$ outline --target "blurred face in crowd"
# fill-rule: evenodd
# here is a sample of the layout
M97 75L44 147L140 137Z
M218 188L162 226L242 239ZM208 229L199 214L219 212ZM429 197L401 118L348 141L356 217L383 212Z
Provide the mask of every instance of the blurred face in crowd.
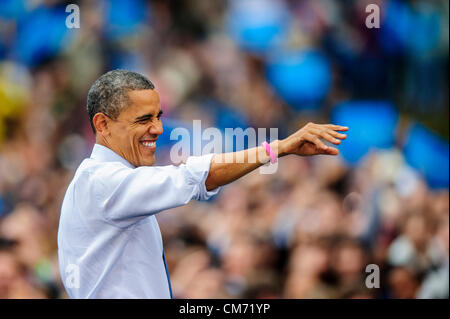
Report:
M234 276L246 276L251 270L255 268L257 261L259 253L256 248L254 244L250 239L244 236L235 239L234 241L223 255L223 265L224 269L229 275Z
M18 267L15 260L13 255L9 253L5 252L0 252L0 298L8 298L11 289L18 276Z
M125 108L115 120L108 117L102 113L97 113L94 118L94 123L97 129L97 142L108 147L124 158L133 165L137 167L153 165L155 161L156 141L163 131L162 123L160 118L162 113L160 105L159 95L155 90L150 89L146 90L134 90L128 92L129 100L129 106Z
M392 270L389 274L388 282L391 289L392 295L393 298L402 299L412 299L416 297L417 287L418 289L418 284L417 280L411 272L405 267L397 267Z
M364 256L363 252L361 248L355 244L347 243L337 249L336 254L336 261L335 266L337 271L343 280L352 280L360 276L364 267Z
M425 217L421 215L416 214L409 217L406 223L404 232L406 236L410 239L416 248L417 249L421 250L426 248L428 237L428 232L427 223Z

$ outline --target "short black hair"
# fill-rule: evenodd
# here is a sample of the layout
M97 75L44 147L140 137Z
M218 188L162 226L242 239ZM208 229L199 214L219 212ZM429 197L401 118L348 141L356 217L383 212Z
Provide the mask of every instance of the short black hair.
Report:
M114 70L106 73L99 77L93 84L88 92L87 101L87 110L89 115L90 123L95 135L96 131L93 122L93 118L95 114L101 112L113 119L117 119L121 111L127 107L129 102L128 92L134 90L155 89L154 84L144 76L138 73L126 70Z

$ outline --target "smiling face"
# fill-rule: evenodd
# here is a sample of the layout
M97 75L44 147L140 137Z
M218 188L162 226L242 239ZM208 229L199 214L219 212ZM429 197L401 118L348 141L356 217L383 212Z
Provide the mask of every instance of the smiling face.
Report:
M136 167L153 165L155 161L156 141L163 131L162 123L160 118L162 113L160 105L159 94L154 90L149 89L145 90L134 90L128 92L129 104L119 115L115 121L101 113L96 114L96 117L100 117L96 122L106 124L103 129L97 129L97 140L114 151Z

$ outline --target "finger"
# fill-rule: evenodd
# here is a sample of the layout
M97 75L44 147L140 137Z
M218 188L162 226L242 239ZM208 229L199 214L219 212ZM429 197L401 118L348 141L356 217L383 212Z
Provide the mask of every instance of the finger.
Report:
M339 150L333 147L328 147L328 148L326 151L325 149L323 154L330 155L337 155L339 154Z
M310 131L324 139L329 142L337 145L341 143L341 142L339 139L335 138L329 134L327 133L329 132L318 129L314 129Z
M344 139L348 136L345 134L339 133L333 130L329 129L327 129L327 133L331 135L336 138L343 139Z
M322 142L317 136L309 133L305 135L305 140L306 140L314 144L318 149L323 150L327 150L329 147Z
M325 125L326 127L335 131L347 131L348 129L348 127L344 126L336 125L332 124L329 124Z

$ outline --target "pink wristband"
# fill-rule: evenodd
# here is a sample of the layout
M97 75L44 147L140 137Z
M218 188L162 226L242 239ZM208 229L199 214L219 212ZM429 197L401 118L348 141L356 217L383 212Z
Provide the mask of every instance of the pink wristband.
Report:
M272 165L273 164L277 162L277 157L276 155L271 148L269 144L265 141L261 144L264 148L265 148L271 160Z

